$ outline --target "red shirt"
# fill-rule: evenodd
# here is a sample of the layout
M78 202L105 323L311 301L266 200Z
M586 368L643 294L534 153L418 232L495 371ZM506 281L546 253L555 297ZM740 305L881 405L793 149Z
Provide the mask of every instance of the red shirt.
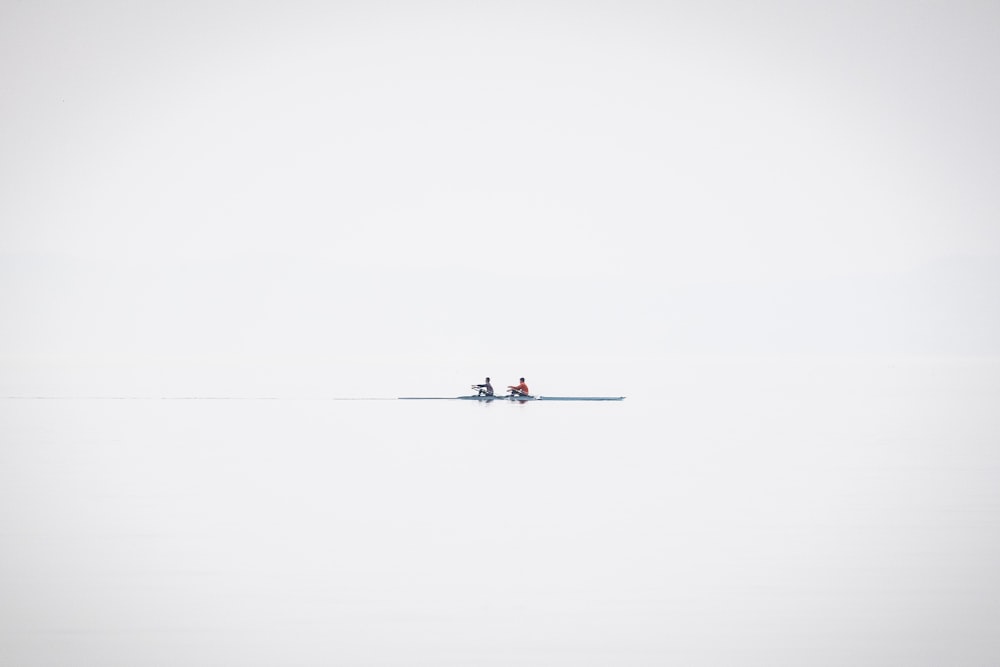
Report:
M513 389L525 394L530 394L529 387L523 382L521 382L517 385L508 386L509 389Z

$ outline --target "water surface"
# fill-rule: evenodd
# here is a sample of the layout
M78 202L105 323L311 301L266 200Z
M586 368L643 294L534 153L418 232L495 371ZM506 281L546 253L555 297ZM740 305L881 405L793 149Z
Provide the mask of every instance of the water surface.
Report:
M995 568L1000 559L1000 386L995 365L944 363L784 369L762 367L685 369L619 403L536 403L301 399L261 400L0 400L0 663L25 666L86 664L399 665L911 665L996 664L1000 659L1000 584Z

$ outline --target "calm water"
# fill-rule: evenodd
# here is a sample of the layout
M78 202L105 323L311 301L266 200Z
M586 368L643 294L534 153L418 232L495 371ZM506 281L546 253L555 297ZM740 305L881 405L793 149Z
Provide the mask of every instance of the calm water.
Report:
M323 400L0 400L0 665L660 665L993 665L1000 658L1000 376L994 363L684 368L651 387L636 383L623 403L536 404Z

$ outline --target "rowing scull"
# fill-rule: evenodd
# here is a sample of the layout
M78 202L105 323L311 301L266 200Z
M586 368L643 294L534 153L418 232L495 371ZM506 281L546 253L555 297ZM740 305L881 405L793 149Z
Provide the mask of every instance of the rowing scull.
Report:
M468 396L446 397L399 397L398 400L466 400L483 401L506 400L522 402L535 401L620 401L624 400L625 396L613 397L573 396L542 396L520 395L496 395L492 396L480 395L470 395Z

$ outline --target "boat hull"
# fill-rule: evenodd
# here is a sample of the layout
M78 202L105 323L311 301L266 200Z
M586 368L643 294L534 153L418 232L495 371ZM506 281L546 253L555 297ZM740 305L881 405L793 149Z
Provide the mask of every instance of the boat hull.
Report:
M625 397L621 396L617 397L562 396L501 395L497 396L490 396L468 395L470 396L446 397L399 397L399 400L467 400L485 402L489 402L499 400L503 400L520 402L539 401L622 401Z

